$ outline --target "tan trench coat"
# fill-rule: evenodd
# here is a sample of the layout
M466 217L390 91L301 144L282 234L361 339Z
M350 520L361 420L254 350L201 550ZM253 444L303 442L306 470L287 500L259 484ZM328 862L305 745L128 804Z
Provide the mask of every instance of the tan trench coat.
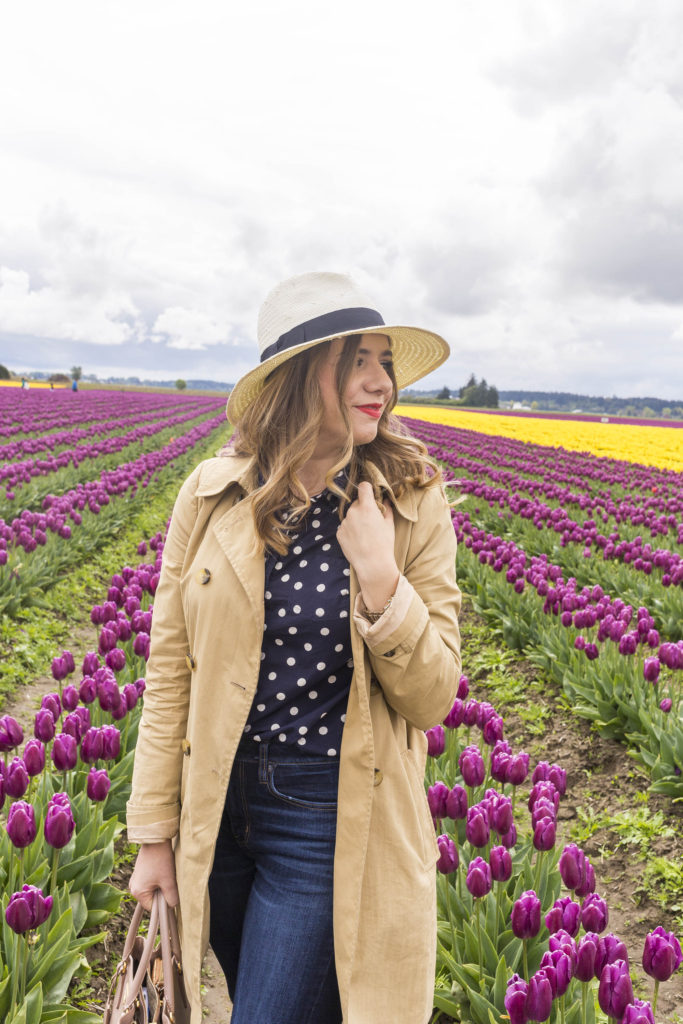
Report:
M396 561L410 588L407 611L388 637L381 621L369 630L357 613L358 580L351 571L350 610L354 668L341 749L334 892L335 953L344 1024L424 1024L431 1013L435 962L435 863L438 853L423 784L426 749L425 730L443 719L455 698L460 669L458 615L460 596L455 580L455 538L442 489L410 490L396 501L381 474L373 469L374 482L385 489L394 507ZM127 821L130 840L138 842L175 838L184 964L192 1005L192 1024L201 1024L200 967L208 943L209 909L207 885L235 751L248 715L257 684L264 613L264 559L255 552L249 493L255 488L255 470L249 460L229 455L207 460L184 483L174 509L154 605L151 652Z

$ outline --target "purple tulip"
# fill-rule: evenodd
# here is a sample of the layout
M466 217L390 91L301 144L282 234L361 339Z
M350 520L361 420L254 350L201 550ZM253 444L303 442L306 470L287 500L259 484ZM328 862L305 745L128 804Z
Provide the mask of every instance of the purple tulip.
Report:
M522 939L534 938L539 932L541 925L541 902L534 890L526 890L513 905L511 913L512 930L516 937Z
M30 845L36 837L37 829L34 810L31 805L23 801L16 801L9 809L6 827L10 840L16 848L22 849Z
M84 734L81 741L80 752L81 760L85 763L94 763L103 757L103 738L101 729L95 728L89 728Z
M146 683L144 678L139 678L134 681L133 685L134 685L138 695L138 698L142 697L142 696L145 691L146 687Z
M483 758L478 746L472 745L465 748L461 753L458 762L463 779L466 785L474 788L480 785L484 780L486 774L486 770Z
M540 781L548 781L553 784L558 793L562 796L566 793L567 779L566 770L558 765L551 765L547 762L540 762L534 770L532 777L532 785Z
M636 998L632 1004L627 1005L622 1019L621 1024L655 1024L654 1014L650 1003Z
M625 944L614 933L610 933L599 938L595 964L595 976L599 979L605 966L613 963L619 960L624 960L628 965L628 956Z
M111 782L105 769L98 770L91 768L88 774L87 781L87 792L88 798L95 802L100 802L105 800L110 788Z
M63 650L61 657L67 670L67 674L72 674L75 670L75 664L73 656L71 652L67 650Z
M43 770L45 766L45 748L42 742L37 739L30 739L25 745L23 757L24 763L29 777L34 777L40 774Z
M52 660L51 667L52 675L56 682L62 680L68 675L67 667L63 658L61 657L56 657Z
M23 741L23 730L17 721L9 715L0 717L0 752L8 752L18 747Z
M609 914L607 905L604 899L595 892L586 896L581 907L581 922L586 932L595 932L600 933L604 931L607 926L609 918Z
M539 969L529 980L527 997L525 1005L525 1012L529 1021L542 1022L549 1018L553 1000L551 983L545 971Z
M605 966L600 974L598 993L598 1001L601 1009L609 1016L621 1021L627 1006L633 1002L634 996L627 962L621 959Z
M512 874L512 860L508 849L503 846L495 846L490 850L489 861L493 881L500 882L505 882L509 880Z
M556 901L550 911L546 914L545 919L546 926L552 935L562 929L574 938L578 934L580 923L581 906L567 896Z
M61 699L58 693L49 693L44 695L41 701L41 708L49 710L55 722L60 718L62 711Z
M462 724L464 711L462 699L456 698L454 703L451 709L443 721L443 725L448 728L453 729L458 727Z
M525 1006L528 993L528 985L516 972L508 981L504 1004L511 1024L527 1024L528 1019Z
M643 665L643 676L646 681L654 684L658 682L661 667L659 658L655 657L646 658Z
M462 700L464 700L468 696L469 692L469 678L465 675L461 675L459 679L457 694L457 697Z
M660 710L666 714L670 713L672 706L672 698L663 698L660 702L659 706Z
M553 807L556 814L559 807L560 795L554 784L548 780L541 780L533 785L529 795L528 804L529 811L532 811L535 805L539 800L544 799L548 801Z
M469 891L474 898L481 898L491 891L492 885L492 878L490 866L482 857L478 856L471 860L468 869L466 879L466 885Z
M448 874L453 872L457 869L459 862L459 858L457 849L453 841L446 835L441 835L437 837L437 842L440 853L436 866L438 871L443 874Z
M548 817L544 817L534 826L533 844L535 849L541 852L549 851L554 847L556 838L556 824L553 818Z
M118 634L109 628L104 628L100 634L98 645L99 654L103 656L109 651L116 647L118 642Z
M72 735L62 732L55 737L52 749L51 756L55 767L60 771L65 771L73 769L76 765L77 761L77 741Z
M82 665L82 676L92 676L100 666L100 661L97 653L93 651L89 651L84 657Z
M550 952L561 950L568 955L573 965L575 963L577 955L577 946L575 940L565 929L560 929L549 937L549 948Z
M488 718L484 724L482 730L482 735L485 743L492 746L502 739L504 730L504 721L502 717L496 714Z
M438 725L428 730L425 734L427 738L428 746L428 756L437 757L443 754L445 746L445 734L442 726Z
M595 977L599 976L599 971L596 971L596 965L598 954L600 940L598 934L589 932L584 935L579 942L577 948L577 957L575 967L575 976L580 981L586 983L590 982Z
M545 971L551 985L553 999L560 997L566 993L573 976L574 971L572 958L562 949L544 952L539 967Z
M124 685L122 693L126 707L128 711L132 710L136 705L139 698L138 692L134 683L128 683Z
M511 757L507 769L505 781L515 786L523 784L528 776L529 756L527 752L521 752Z
M97 687L95 679L90 676L85 676L82 680L79 687L79 699L85 704L89 704L93 702L97 694Z
M453 820L461 820L466 818L468 807L468 799L466 790L461 786L456 784L448 794L446 801L446 815Z
M44 836L48 844L54 848L61 849L69 843L75 828L75 823L70 804L67 796L65 805L64 801L58 801L53 798L48 804L44 826ZM63 796L67 794L56 794Z
M666 931L662 926L658 926L646 936L642 962L645 972L657 981L667 981L683 962L683 956L680 943L674 934Z
M36 713L34 721L34 734L35 738L44 743L48 743L54 738L55 732L55 720L50 710L43 708Z
M20 892L14 893L10 898L5 914L9 927L18 934L22 934L31 929L36 928L49 918L54 899L50 896L45 897L39 888L25 884Z
M465 703L463 711L463 722L468 728L478 724L479 710L479 702L474 699L470 699Z
M436 820L447 816L446 803L449 792L448 787L442 782L438 781L433 785L429 787L428 794L428 801L432 817Z
M71 712L75 710L79 703L79 693L77 688L74 685L70 684L64 688L62 695L62 703L65 710Z
M143 632L137 634L133 643L133 647L134 653L148 661L150 649L150 638L148 634Z
M114 760L119 756L120 750L121 734L117 727L109 725L105 725L101 729L103 744L103 751L102 756L104 760Z
M517 839L517 833L516 826L513 822L509 831L500 836L500 842L505 848L509 849L516 845Z
M22 757L14 757L5 770L4 777L4 787L6 795L13 798L20 798L25 794L29 784L29 775Z
M599 650L596 644L591 642L586 644L584 651L586 655L589 660L596 660L599 656Z
M480 848L486 846L489 841L490 835L490 829L487 808L483 802L472 806L467 810L466 827L466 837L473 847Z
M576 844L570 843L565 846L559 860L558 867L562 880L567 888L573 890L585 879L585 854Z
M582 898L595 891L596 882L594 869L587 857L585 859L585 876L579 885L574 889L575 895Z
M94 677L97 685L97 695L100 706L103 710L111 712L119 707L122 700L118 685L112 671L108 667L98 670Z
M119 672L126 666L126 656L124 651L120 647L116 647L106 653L105 660L105 664L114 672Z

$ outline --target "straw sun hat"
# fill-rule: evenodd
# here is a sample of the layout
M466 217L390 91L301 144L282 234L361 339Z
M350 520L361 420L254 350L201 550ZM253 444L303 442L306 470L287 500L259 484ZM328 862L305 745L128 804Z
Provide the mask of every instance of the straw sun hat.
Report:
M435 369L445 361L450 351L444 339L435 333L416 327L388 325L351 278L341 274L325 272L312 272L292 277L277 285L269 294L260 309L258 323L258 337L260 364L242 377L233 388L227 403L228 420L237 423L246 409L261 391L268 375L278 366L298 353L331 339L356 334L378 333L390 336L394 369L398 388L404 388Z

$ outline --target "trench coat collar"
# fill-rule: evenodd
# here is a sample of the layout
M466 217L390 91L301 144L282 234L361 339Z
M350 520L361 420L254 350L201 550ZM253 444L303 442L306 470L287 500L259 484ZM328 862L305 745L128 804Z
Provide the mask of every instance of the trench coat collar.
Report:
M257 487L258 471L255 460L250 457L229 455L209 460L203 465L196 492L197 496L206 497L219 494L233 484L237 484L246 495L250 493ZM365 466L371 483L388 497L399 514L404 518L412 522L417 520L417 506L414 489L409 489L399 496L395 495L393 490L383 474L373 463L368 461Z

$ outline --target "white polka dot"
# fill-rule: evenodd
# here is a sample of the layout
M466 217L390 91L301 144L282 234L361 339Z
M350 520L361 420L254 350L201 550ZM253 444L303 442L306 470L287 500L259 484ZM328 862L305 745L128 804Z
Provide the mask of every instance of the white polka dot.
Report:
M334 748L330 748L327 752L328 756L336 756L337 752Z
M284 642L282 639L278 638L275 639L275 644L278 646L283 646Z
M269 673L268 678L271 681L276 679L277 677L277 673L273 671L274 672Z
M346 714L345 713L341 715L341 721L344 722L345 722L346 718Z
M292 666L296 664L296 660L294 657L291 657L287 658L287 664L288 666Z
M321 571L326 572L327 572L329 568L329 564L327 563L321 563L320 567Z
M261 742L261 738L260 735L256 735L256 733L253 737L254 741L259 742Z
M265 660L266 654L265 656L265 652L261 652L260 659L261 661Z
M286 613L286 609L285 608L281 608L278 610L278 614L280 617L284 617Z
M323 735L327 735L328 731L327 727L325 726L321 726L318 731L320 735L325 736Z
M304 649L309 652L312 650L312 644L311 644L307 642L307 643L304 644Z
M282 582L288 582L290 578L290 574L284 574L281 578Z
M317 691L313 690L311 690L308 695L310 699L316 699L318 695Z
M300 677L297 681L297 686L302 687L306 685L306 679L302 677Z
M261 703L257 705L257 709L259 712L263 712L265 709L266 705L262 703Z
M346 662L347 667L352 668L354 663L352 658Z
M291 707L290 710L290 714L293 716L297 715L299 709L296 707Z
M284 742L286 739L286 734L282 733L280 733L278 737L279 741Z
M311 524L312 527L314 528L318 528L320 525L320 521L318 520L313 520Z
M345 568L343 571L343 575L345 576L349 576L350 574L350 570L349 568Z
M345 588L341 590L340 593L343 596L348 596L349 594L349 590L346 588Z
M318 671L322 671L326 668L326 664L322 661L317 663L316 667Z
M284 564L280 561L279 561L275 564L274 568L277 570L278 570L282 569L283 565Z
M276 698L281 701L286 699L285 698L285 694L283 692L279 692L276 694Z
M271 599L272 595L273 594L269 591L265 591L264 596L266 600L267 600Z
M295 614L299 614L301 611L301 606L297 605L294 605L293 607L293 611Z
M318 541L322 539L323 535L316 535L314 539L316 540L314 541Z
M301 735L305 735L306 734L308 730L306 726L300 726L298 730L298 731Z
M302 559L299 564L302 568L307 566L308 563L306 559Z
M325 627L321 628L320 633L321 635L325 636L329 635L329 628Z
M328 678L328 682L331 683L335 683L337 678L336 675L330 675Z
M288 630L288 631L291 635L295 635L297 632L297 627L290 626Z
M331 544L327 543L321 546L323 551L327 551L331 549Z
M343 649L344 645L342 644L337 644L334 649L337 653L341 652Z
M303 583L301 582L296 582L294 585L294 589L297 590L301 589L303 585Z
M325 584L318 584L316 588L317 592L324 592L326 588L325 589Z
M292 550L293 554L297 555L301 554L302 550L302 546L296 545Z
M244 728L244 732L247 733L251 731L251 725L247 723Z
M303 737L302 737L297 740L299 745L305 745L306 741Z
M342 618L348 617L348 612L347 610L343 610L340 614L339 617Z
M272 725L271 726L271 731L276 731L280 729L280 728L279 724L275 723Z
M326 614L324 608L317 608L315 613L317 617L322 617Z
M322 719L323 719L327 716L327 712L323 712L320 717L322 721Z
M318 507L314 509L313 514L315 515L319 515L321 511L320 507ZM313 522L312 525L317 527L320 523Z

